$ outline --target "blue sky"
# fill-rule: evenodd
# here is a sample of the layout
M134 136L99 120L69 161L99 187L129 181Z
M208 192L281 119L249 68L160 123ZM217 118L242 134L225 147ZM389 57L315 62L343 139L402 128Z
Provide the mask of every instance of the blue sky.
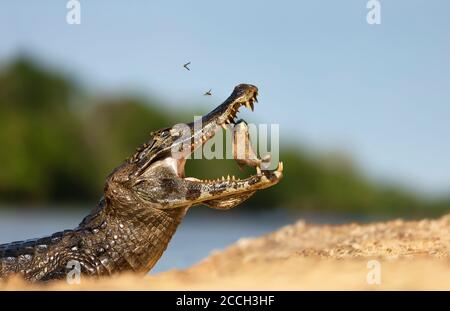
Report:
M66 1L31 1L17 0L0 3L0 62L6 62L20 52L28 52L50 64L76 74L79 80L95 91L137 90L142 93L155 94L165 99L173 108L179 105L187 109L192 105L209 109L228 96L234 85L243 82L255 84L260 88L260 101L254 115L244 114L249 120L280 124L281 138L321 150L341 150L349 153L366 172L375 178L396 181L429 193L449 193L450 186L450 1L400 0L391 1L381 0L381 25L368 25L366 21L366 0L318 1L214 1L81 1L81 25L66 24ZM192 62L190 73L181 67L187 60ZM213 90L213 97L201 96L209 87Z

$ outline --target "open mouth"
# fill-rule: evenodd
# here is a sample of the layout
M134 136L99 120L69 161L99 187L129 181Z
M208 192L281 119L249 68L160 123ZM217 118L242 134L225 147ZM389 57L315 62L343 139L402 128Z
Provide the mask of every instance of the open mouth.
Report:
M238 164L256 168L256 174L243 179L228 175L220 177L214 180L204 180L193 177L185 177L184 169L186 158L177 159L176 170L179 177L192 181L209 184L226 184L230 186L239 187L239 185L256 187L259 183L260 188L264 188L264 185L269 186L279 181L282 177L283 163L279 162L276 170L265 170L261 167L270 161L270 156L259 159L256 153L251 147L247 124L242 120L236 121L239 110L243 106L252 111L254 110L254 104L257 103L258 90L256 86L245 84L241 84L236 86L233 92L226 101L211 112L202 118L202 126L197 129L191 123L190 153L202 146L209 140L214 137L219 130L232 130L234 135L233 148L239 148L241 144L246 144L244 157L237 157L237 153L233 152L234 157Z

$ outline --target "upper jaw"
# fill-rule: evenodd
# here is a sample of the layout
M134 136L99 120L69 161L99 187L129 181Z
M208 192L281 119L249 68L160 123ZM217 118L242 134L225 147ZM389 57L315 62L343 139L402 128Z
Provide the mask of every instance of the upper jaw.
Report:
M241 106L245 106L249 109L254 110L254 102L257 102L258 89L256 86L248 84L240 84L235 87L231 95L223 103L210 113L205 116L205 122L214 122L219 125L235 123L235 119L239 110Z
M249 109L254 110L254 103L257 102L258 89L256 86L249 84L240 84L235 87L232 93L222 104L206 115L202 117L202 126L198 129L195 128L195 124L191 123L190 126L193 140L192 151L213 137L218 130L222 127L226 130L228 124L236 124L235 120L239 111L242 106L245 106Z
M164 130L159 132L168 132L168 139L172 140L169 144L165 144L156 154L163 154L167 153L167 160L172 164L168 167L173 167L178 176L184 177L184 165L187 157L197 148L203 145L214 136L221 127L227 130L227 125L232 124L236 124L235 120L241 107L245 106L249 109L254 110L254 103L257 102L258 88L250 84L239 84L234 89L230 96L220 105L212 111L201 118L201 124L192 123L188 124L190 131L190 135L181 141L177 139L181 133L174 127ZM177 149L182 144L184 151L175 158L170 154L172 150ZM151 161L147 160L145 165L142 166L137 175L143 172L148 168ZM185 149L185 142L190 143L190 148ZM144 146L143 150L152 148L150 146ZM141 150L137 151L139 155ZM257 171L260 175L260 170Z
M154 159L165 157L171 157L171 151L181 147L184 151L177 156L177 160L184 164L184 160L197 148L201 146L215 135L222 125L225 129L227 124L234 123L240 107L245 106L253 110L254 104L257 100L258 88L250 84L240 84L234 88L232 93L222 104L206 115L201 118L201 124L198 125L194 122L188 124L190 135L184 139L180 140L179 136L184 134L175 127L157 131L154 136L154 143L145 144L137 149L136 153L128 161L138 163L139 167L134 173L135 177L143 174L150 166ZM186 150L184 148L186 142L191 147ZM165 132L166 137L162 136Z

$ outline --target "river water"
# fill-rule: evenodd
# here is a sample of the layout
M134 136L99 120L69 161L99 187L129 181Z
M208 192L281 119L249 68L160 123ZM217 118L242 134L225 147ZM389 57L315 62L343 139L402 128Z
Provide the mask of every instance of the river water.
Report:
M186 268L206 257L214 250L222 249L243 237L255 237L275 230L282 226L293 223L301 218L311 223L341 223L356 219L343 217L292 213L280 210L274 210L255 212L245 212L238 208L226 211L221 211L200 207L196 207L189 211L169 245L166 251L151 273L160 272L176 268ZM36 207L29 209L8 207L0 209L0 244L20 240L45 236L61 230L74 228L89 211L89 208L50 208Z

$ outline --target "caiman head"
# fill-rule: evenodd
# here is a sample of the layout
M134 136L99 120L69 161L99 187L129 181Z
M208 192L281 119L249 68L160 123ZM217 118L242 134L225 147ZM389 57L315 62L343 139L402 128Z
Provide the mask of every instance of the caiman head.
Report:
M135 154L118 168L109 176L105 189L105 199L123 204L134 204L160 209L182 208L198 204L204 204L214 208L225 209L233 207L247 199L258 190L270 187L279 182L282 177L283 166L280 162L275 170L265 170L257 167L256 174L243 179L229 178L220 178L216 180L202 180L192 177L186 177L184 169L187 157L197 148L201 147L217 133L229 124L234 124L240 107L245 106L252 110L257 99L258 91L257 87L249 84L241 84L235 87L229 98L215 109L201 118L201 126L194 122L183 126L179 125L157 131L151 134L150 140L137 150ZM261 163L257 161L248 161L248 163Z

